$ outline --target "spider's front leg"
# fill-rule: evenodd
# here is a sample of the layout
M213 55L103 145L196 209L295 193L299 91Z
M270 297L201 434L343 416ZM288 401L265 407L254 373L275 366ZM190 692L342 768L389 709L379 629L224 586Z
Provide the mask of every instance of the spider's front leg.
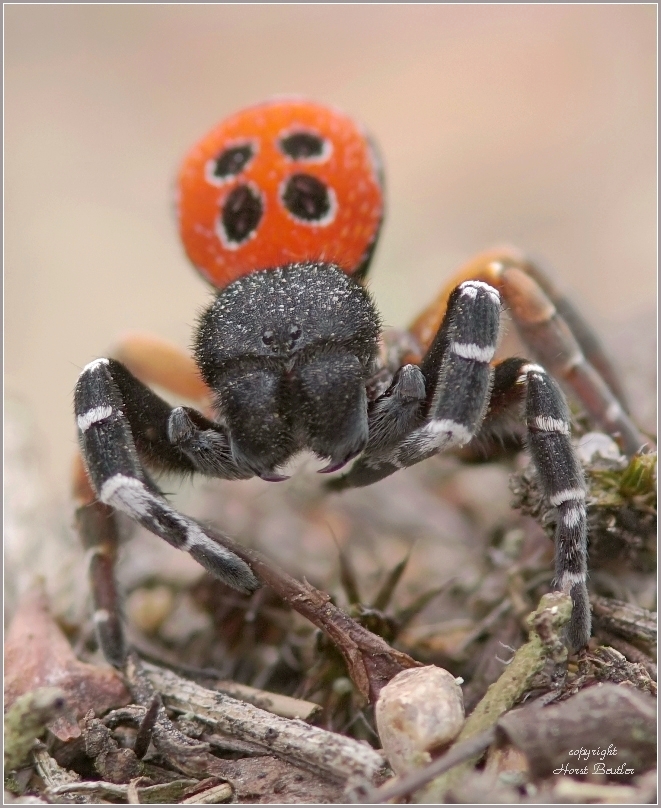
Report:
M423 350L429 345L443 319L451 289L465 279L479 279L498 289L512 316L521 337L538 361L580 401L594 423L601 429L614 436L626 454L631 455L642 450L650 441L639 431L629 416L622 386L614 369L594 331L567 298L563 296L541 269L512 248L500 248L480 254L463 267L433 302L412 324L410 332Z
M480 281L466 281L456 288L449 297L446 316L420 366L406 365L396 376L390 389L373 404L370 416L370 438L366 450L350 471L335 483L336 488L367 485L439 452L474 442L490 441L501 430L513 411L524 405L529 447L545 493L558 512L558 524L555 537L556 585L572 597L573 609L566 640L573 649L583 647L590 637L590 613L586 585L587 563L585 488L582 470L571 443L569 411L562 391L542 367L522 359L509 359L492 368L490 364L498 340L500 300L497 290Z
M75 478L77 498L83 507L79 512L78 522L84 543L91 549L90 572L95 603L95 621L105 656L115 664L123 664L124 651L113 572L117 533L113 510L121 511L178 549L186 551L211 573L239 590L252 591L258 587L258 581L246 564L207 535L201 525L173 509L160 493L145 470L141 461L160 469L186 473L197 471L208 475L233 479L251 477L252 472L235 464L224 429L190 408L173 408L132 375L119 361L99 358L82 371L75 390L75 408L83 467L79 465Z
M389 390L372 404L369 415L369 441L363 454L348 473L333 483L334 489L369 485L401 469L415 464L437 453L468 444L479 430L488 406L494 371L490 365L498 340L500 311L500 299L496 290L481 281L466 281L455 289L449 298L446 316L420 366L406 365L397 373Z

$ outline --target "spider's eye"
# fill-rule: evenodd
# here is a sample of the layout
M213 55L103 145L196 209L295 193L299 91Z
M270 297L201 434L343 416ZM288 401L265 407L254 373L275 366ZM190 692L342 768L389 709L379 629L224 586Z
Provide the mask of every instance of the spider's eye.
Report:
M290 177L285 186L282 198L285 207L294 217L309 222L315 222L324 218L331 211L331 201L328 189L318 178L305 174L295 174Z
M263 215L263 204L261 198L253 189L246 185L240 185L228 195L221 217L222 225L227 241L236 247L246 241L255 231Z
M262 337L262 341L264 345L269 346L273 343L274 339L274 333L272 330L268 330L263 333Z
M290 341L289 346L292 350L301 336L302 331L299 325L294 324L289 327L289 335Z
M326 145L325 141L317 135L307 132L299 132L286 136L279 141L279 147L284 154L294 160L301 160L320 157L324 153L324 149Z
M211 173L215 178L223 180L238 174L245 168L254 155L254 148L249 144L232 147L225 150L215 159Z

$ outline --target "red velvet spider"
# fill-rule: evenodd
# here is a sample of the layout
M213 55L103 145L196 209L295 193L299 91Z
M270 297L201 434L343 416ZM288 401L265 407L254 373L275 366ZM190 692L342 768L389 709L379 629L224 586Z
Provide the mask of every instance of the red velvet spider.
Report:
M335 111L303 100L284 100L252 107L223 122L189 152L180 171L178 207L181 236L192 263L216 286L216 298L199 320L193 360L157 340L132 339L121 348L119 359L98 359L83 369L76 388L75 405L82 461L76 476L83 537L92 549L91 573L100 643L108 660L121 666L125 655L113 575L114 535L98 514L103 507L119 510L194 558L213 574L240 590L253 591L259 583L246 563L208 536L203 526L168 505L146 468L237 479L281 480L284 463L303 449L328 460L324 472L336 471L355 458L347 473L332 482L336 488L368 485L444 450L480 443L488 445L505 431L512 414L525 417L528 446L546 494L558 511L556 539L556 586L572 596L574 607L567 638L573 649L585 645L591 633L587 592L585 483L570 437L570 414L563 394L544 366L577 395L596 424L616 436L627 453L637 452L644 440L628 418L616 377L588 326L541 272L513 249L499 249L475 258L410 328L412 350L393 367L381 356L379 315L363 283L384 213L380 165L369 139L350 119ZM517 357L492 365L499 329L501 298L508 305L519 331L541 364ZM153 381L204 405L206 414L188 407L172 407L144 384Z

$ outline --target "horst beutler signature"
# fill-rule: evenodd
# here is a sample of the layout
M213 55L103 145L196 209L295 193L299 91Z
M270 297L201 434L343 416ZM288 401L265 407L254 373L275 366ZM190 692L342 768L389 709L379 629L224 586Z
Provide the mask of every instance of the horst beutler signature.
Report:
M568 751L568 756L575 759L564 763L553 771L554 774L575 775L601 774L606 775L630 775L635 774L634 769L625 762L614 766L615 762L607 759L618 756L617 747L612 744L604 748L600 747L590 749L582 747Z

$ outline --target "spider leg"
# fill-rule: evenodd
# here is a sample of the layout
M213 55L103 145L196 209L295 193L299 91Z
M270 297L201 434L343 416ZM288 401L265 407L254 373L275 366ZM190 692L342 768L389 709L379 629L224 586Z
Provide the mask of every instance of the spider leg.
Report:
M252 472L238 466L233 459L225 429L191 407L172 408L155 395L146 385L153 384L163 387L174 394L195 401L206 410L210 408L211 392L202 379L192 357L173 344L152 335L135 333L122 339L114 352L114 368L115 378L127 403L127 415L140 456L154 465L181 472L192 471L226 479L243 479L252 476ZM167 417L167 429L156 428L156 424L162 425ZM191 466L186 465L182 454L191 461ZM159 414L155 418L155 407Z
M112 570L116 541L116 527L108 508L121 511L175 547L186 551L211 573L240 590L253 591L259 584L247 565L208 536L201 525L173 509L161 495L143 467L141 460L159 468L184 472L201 471L231 478L251 476L250 472L232 465L228 442L221 427L193 410L174 409L144 385L116 360L101 359L91 363L82 372L75 390L75 406L84 471L89 481L87 489L81 483L81 463L75 478L79 502L92 509L78 519L83 541L94 549L90 567L96 610L96 623L106 623L105 629L98 632L108 659L116 661L124 649L116 609L117 600Z
M545 496L557 510L557 522L555 536L555 586L572 597L573 607L571 620L567 632L568 643L575 650L587 644L590 636L591 617L586 585L587 567L587 528L585 503L586 489L583 472L570 439L570 413L561 389L542 367L520 358L509 358L495 366L493 389L488 411L473 443L488 445L512 428L514 418L520 421L524 414L529 449Z
M212 573L238 588L252 590L256 581L245 564L206 535L197 523L177 513L160 494L143 469L139 456L156 465L172 470L195 471L194 462L166 437L172 408L133 376L117 360L101 359L88 365L80 376L75 393L75 406L82 454L91 483L100 501L123 512L177 548L186 550ZM232 476L250 476L236 467ZM220 428L215 434L222 441Z
M571 647L576 650L586 645L590 637L591 617L586 583L587 571L587 552L586 487L582 469L571 442L570 431L570 413L562 391L550 375L539 365L523 363L517 384L526 386L525 412L529 449L540 480L541 487L550 502L557 510L557 524L555 536L555 586L571 596L573 604L571 620L567 630L567 638Z
M484 253L469 262L412 325L410 331L424 350L430 343L443 318L452 288L461 280L471 278L480 279L498 289L509 309L519 332L538 360L576 395L598 426L618 438L625 452L630 455L636 453L648 442L629 418L617 376L592 330L569 302L564 299L541 270L513 249L502 248Z
M597 334L573 303L553 282L548 272L544 271L538 264L531 261L524 261L522 268L538 285L554 305L560 318L564 320L580 346L588 362L600 375L624 409L628 413L629 409L625 392L620 379Z
M522 359L508 359L492 368L490 364L498 338L500 302L497 291L481 281L465 281L451 293L444 320L419 368L404 365L391 387L373 406L369 417L370 437L366 450L349 472L332 483L334 488L365 486L441 451L480 441L489 441L506 428L515 408L524 405L529 448L545 494L558 513L555 541L556 586L572 597L573 609L566 640L574 650L584 646L589 641L591 619L586 585L587 567L587 528L585 504L586 490L582 470L571 442L569 409L561 389L542 367Z
M176 407L171 410L167 422L167 431L169 443L177 448L188 458L197 473L224 479L247 479L254 476L254 472L238 463L233 456L226 431L222 426L208 419L195 409L187 407Z
M88 551L88 573L93 602L93 618L99 645L106 659L116 667L121 667L126 657L126 650L120 614L119 600L114 574L119 535L116 513L108 506L98 501L89 481L80 453L75 456L73 475L74 496L76 504L76 528L84 548Z
M521 369L529 360L514 357L510 357L494 365L493 383L488 408L481 426L473 439L464 448L460 455L463 459L474 460L485 460L496 456L505 449L522 450L525 438L525 427L522 416L525 399L525 386L516 383L520 377Z
M439 452L467 444L480 428L489 400L493 373L490 363L495 351L499 332L500 298L495 289L480 281L466 281L450 295L445 319L419 368L412 365L404 366L396 376L390 389L373 404L369 416L369 439L365 451L347 474L332 483L334 489L368 485L393 473L399 469L413 465Z

